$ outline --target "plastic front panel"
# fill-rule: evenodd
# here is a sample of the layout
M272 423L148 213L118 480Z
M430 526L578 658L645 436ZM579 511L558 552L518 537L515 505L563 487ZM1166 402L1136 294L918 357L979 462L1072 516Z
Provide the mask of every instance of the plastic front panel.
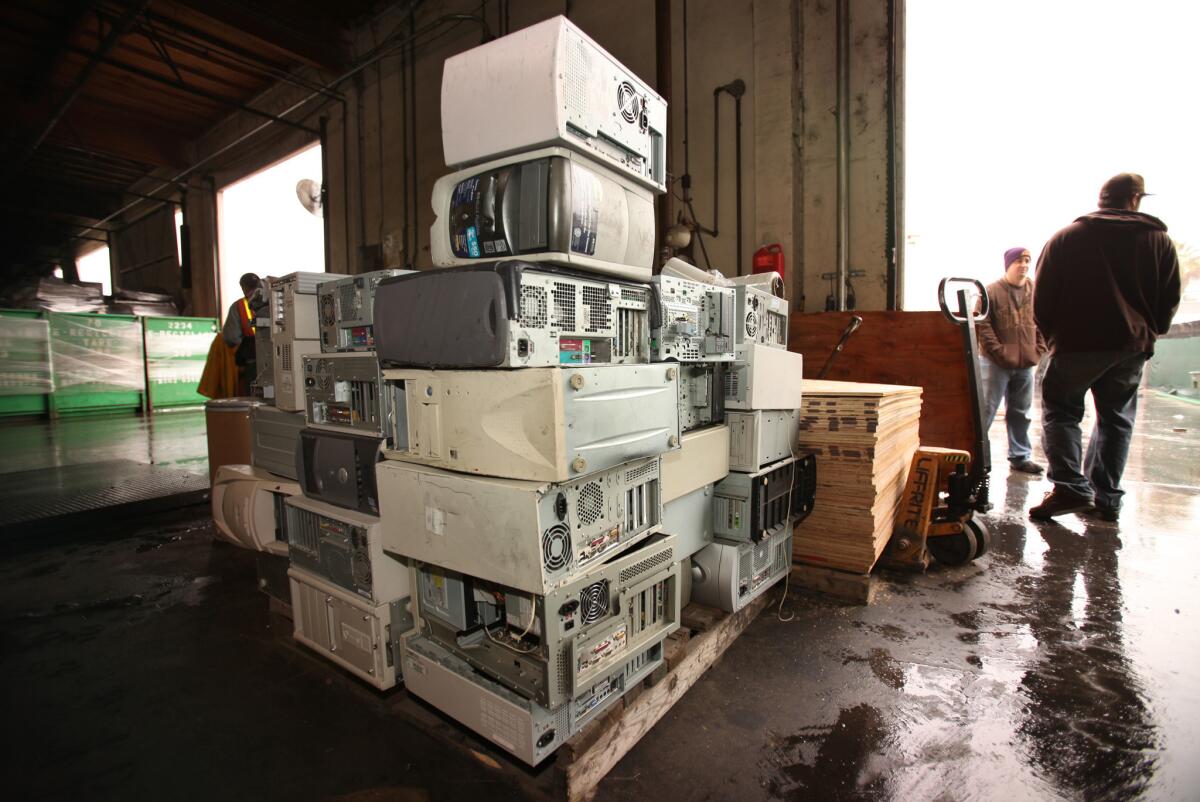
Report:
M562 369L532 369L517 371L450 371L384 370L386 390L396 395L393 446L386 457L489 476L542 481L563 481L635 459L679 449L680 437L677 397L678 367L664 364Z
M729 427L722 424L688 432L682 437L682 449L663 456L663 493L664 503L668 503L701 487L722 480L728 473Z
M305 424L303 413L284 410L264 404L255 407L251 413L252 463L257 467L274 474L296 480L298 476L296 454L301 431Z
M796 445L799 427L799 410L757 410L748 412L728 411L726 421L730 429L730 442L729 469L735 471L752 472L769 463L789 456Z
M740 610L784 577L791 568L792 527L789 525L782 531L758 543L735 543L717 540L693 556L692 601L719 608L731 613Z
M547 148L486 163L440 178L433 190L433 205L437 218L430 231L433 263L445 266L518 256L529 262L548 261L646 282L651 278L654 242L654 213L653 194L603 166L565 148Z
M773 534L789 523L805 517L812 509L815 491L815 459L808 453L775 462L753 473L732 472L715 486L714 507L714 533L717 538L757 542Z
M385 547L388 551L532 593L545 593L658 530L662 513L659 484L659 459L648 457L559 485L473 476L393 461L382 462L377 469Z
M706 485L664 505L662 531L675 536L678 544L678 552L681 558L691 556L713 541L713 485Z
M223 465L218 468L214 479L211 500L214 523L219 536L245 548L279 554L287 552L283 506L286 499L301 492L299 485L254 467L243 465Z
M803 359L801 354L754 343L749 345L739 359L726 373L726 408L736 410L775 409L797 409L801 406L803 375Z
M376 516L379 512L375 465L378 457L382 439L308 429L301 430L297 456L297 475L305 495L347 509L353 509Z
M667 112L665 101L567 19L561 15L446 59L443 72L441 104L444 157L447 165L469 164L550 144L561 144L583 151L652 190L665 191L665 151Z

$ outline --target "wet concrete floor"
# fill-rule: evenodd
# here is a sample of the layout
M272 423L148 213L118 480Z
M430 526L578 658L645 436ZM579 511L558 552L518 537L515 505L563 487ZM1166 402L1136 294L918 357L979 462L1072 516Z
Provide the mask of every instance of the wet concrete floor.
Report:
M874 605L854 608L791 588L782 610L767 610L601 784L597 799L750 800L1195 799L1200 793L1200 633L1195 596L1200 550L1200 406L1149 394L1144 398L1125 486L1130 493L1119 525L1076 514L1051 524L1033 524L1024 514L1050 486L1046 479L1007 474L1001 422L994 430L993 551L974 565L919 575L885 574ZM4 638L5 781L13 798L170 799L329 799L359 792L373 799L520 799L519 793L464 754L447 752L425 734L388 715L384 699L279 646L247 552L213 542L202 508L144 520L131 530L82 532L57 548L8 553L0 563L0 614Z

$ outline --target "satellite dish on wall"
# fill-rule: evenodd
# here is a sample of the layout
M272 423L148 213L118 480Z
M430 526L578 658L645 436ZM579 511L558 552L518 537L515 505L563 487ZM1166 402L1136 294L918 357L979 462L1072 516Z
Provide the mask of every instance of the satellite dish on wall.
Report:
M299 181L296 186L296 195L302 206L313 215L323 217L322 188L319 182L306 178Z

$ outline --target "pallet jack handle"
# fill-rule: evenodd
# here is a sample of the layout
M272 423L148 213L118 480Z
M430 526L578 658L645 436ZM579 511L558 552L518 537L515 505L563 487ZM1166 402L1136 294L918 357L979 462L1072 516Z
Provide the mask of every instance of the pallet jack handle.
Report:
M850 320L833 350L830 354L816 378L819 380L825 378L836 356L842 352L845 344L849 338L859 327L864 320L859 316L853 315Z
M941 280L938 287L938 303L947 319L962 330L963 346L967 367L969 390L973 405L972 415L975 432L974 458L971 465L969 480L974 498L974 510L981 512L987 512L992 506L989 499L989 482L991 463L990 441L984 427L983 384L978 354L979 352L976 325L988 317L990 310L990 301L985 285L976 279L968 278L948 277ZM948 285L960 285L956 292L957 300L957 311L952 311L948 303L946 292ZM976 300L981 301L979 312L974 311Z

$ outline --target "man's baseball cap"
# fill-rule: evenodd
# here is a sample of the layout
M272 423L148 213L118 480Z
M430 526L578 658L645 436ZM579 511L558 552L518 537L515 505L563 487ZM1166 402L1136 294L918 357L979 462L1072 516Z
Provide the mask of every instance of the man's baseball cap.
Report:
M1144 196L1150 194L1145 191L1145 182L1141 175L1129 173L1121 173L1107 180L1101 188L1099 200L1102 207L1109 203L1125 201L1136 196Z

